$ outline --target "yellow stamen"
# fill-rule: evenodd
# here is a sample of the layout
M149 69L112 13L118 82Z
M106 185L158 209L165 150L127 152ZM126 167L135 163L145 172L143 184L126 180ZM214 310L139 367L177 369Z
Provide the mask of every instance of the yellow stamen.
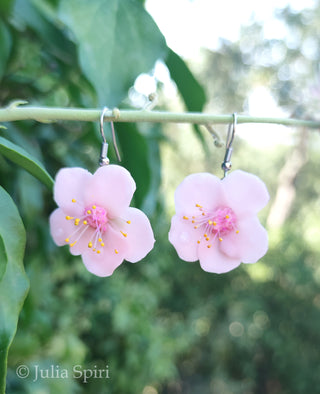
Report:
M210 220L208 220L208 224L211 225L214 223Z
M239 234L239 230L236 230L236 234Z
M195 219L195 216L192 216L192 219Z
M211 248L211 245L207 245L207 248Z
M87 225L88 223L85 219L83 222L84 225Z
M119 253L117 249L114 250L117 255Z
M96 206L94 205L93 204L92 209L96 209Z
M198 240L197 243L200 244L200 240Z
M209 238L207 236L206 241L209 241Z
M66 238L65 241L67 243L69 243L70 239L68 238Z
M204 237L208 237L208 236L205 232Z
M73 198L72 201L74 204L76 201L76 199Z
M97 250L97 254L100 254L101 253L100 250Z
M90 215L92 213L91 210L87 210L87 214Z
M223 239L220 237L219 236L219 240L221 243Z
M97 249L93 248L92 251L95 252L96 250Z
M89 242L88 245L89 248L92 248L93 245L92 242Z
M70 247L73 247L76 243L78 241L73 242L71 245L70 243Z
M203 211L202 216L205 216L205 213Z
M67 221L68 220L74 219L70 216L67 216L65 217Z
M101 246L104 247L106 245L102 242L101 241Z
M228 219L231 217L228 215L226 215L225 218Z
M218 224L214 221L213 224L215 226Z
M127 237L127 233L124 233L124 232L120 230L121 234L125 237Z
M99 237L98 242L102 242L102 239L100 238Z
M195 220L192 220L192 223L195 223Z
M76 226L79 225L80 220L78 217L76 220L75 218L75 223L74 223Z
M183 216L183 219L188 220L189 218L187 216Z
M202 206L198 204L195 205L197 206L195 207L202 208Z
M194 229L197 229L198 227L199 226L194 226Z
M129 220L125 222L128 224L131 224L131 221Z

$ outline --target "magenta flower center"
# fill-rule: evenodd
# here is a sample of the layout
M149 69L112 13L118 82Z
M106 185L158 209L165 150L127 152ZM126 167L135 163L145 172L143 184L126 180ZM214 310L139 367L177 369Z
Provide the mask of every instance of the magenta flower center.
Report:
M84 215L85 219L90 226L99 230L102 232L106 231L107 227L106 225L108 221L107 212L104 207L93 205L84 209Z
M223 241L223 237L227 235L232 232L239 233L239 230L237 230L237 219L236 215L232 209L228 207L219 207L214 210L207 210L197 203L196 206L199 210L199 214L195 215L190 218L186 216L183 216L183 219L190 221L190 224L192 224L194 229L199 233L199 238L196 242L199 244L204 241L209 249L212 245L212 243L216 238L221 242Z
M98 205L93 204L84 208L83 215L77 218L67 215L65 219L73 222L75 229L65 240L72 248L77 242L81 240L82 236L89 231L90 227L96 229L92 233L91 238L87 245L89 249L98 254L100 254L102 249L105 245L105 238L108 225L110 225L124 237L127 238L127 233L121 229L116 229L115 221L109 221L106 209ZM131 224L131 221L118 218L118 221L126 225ZM115 254L119 253L118 249L114 249ZM72 203L77 203L76 199L72 199Z

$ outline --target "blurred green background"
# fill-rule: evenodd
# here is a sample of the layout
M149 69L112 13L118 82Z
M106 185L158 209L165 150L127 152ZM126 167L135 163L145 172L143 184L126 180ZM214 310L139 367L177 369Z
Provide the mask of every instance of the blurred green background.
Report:
M295 129L283 141L279 128L269 144L257 144L246 138L237 137L234 144L233 167L257 174L266 184L272 197L269 205L261 212L260 219L269 231L270 247L266 256L254 265L240 267L224 275L207 274L200 269L199 264L180 261L166 238L174 211L173 196L175 188L190 173L208 171L220 176L224 149L216 147L205 128L185 125L131 124L115 124L123 160L122 164L129 169L138 185L133 204L149 215L157 241L154 248L144 260L136 264L124 262L110 278L98 278L87 272L79 258L69 255L67 247L57 248L51 239L48 228L48 217L55 207L51 192L30 175L0 155L0 183L17 204L27 232L27 244L24 264L30 283L30 290L21 313L17 333L9 352L7 390L9 394L86 393L140 393L145 394L206 393L320 393L320 230L319 131ZM267 88L278 106L291 116L309 119L317 116L320 94L319 64L320 56L320 1L298 12L289 6L275 11L276 18L288 32L286 39L266 39L262 23L253 20L242 27L238 42L221 40L216 50L203 49L199 59L184 59L167 47L164 37L144 7L144 1L132 0L5 0L0 3L0 105L5 106L14 100L27 100L31 105L94 108L104 107L143 108L148 101L138 88L135 79L141 74L152 80L157 90L159 111L202 111L216 113L247 113L249 93L258 85ZM40 160L53 177L61 167L78 166L94 171L97 166L100 144L98 124L75 122L40 123L33 121L5 123L0 133ZM63 370L71 371L75 365L85 369L107 369L109 378L83 379L62 378ZM56 371L57 378L35 379L35 368ZM17 377L16 368L21 365L29 366L31 373L25 380ZM169 87L155 73L160 68L172 78ZM216 127L224 140L227 127ZM262 126L254 125L257 136ZM108 140L110 136L109 126L105 124ZM117 162L111 148L111 161ZM275 126L267 126L270 133Z

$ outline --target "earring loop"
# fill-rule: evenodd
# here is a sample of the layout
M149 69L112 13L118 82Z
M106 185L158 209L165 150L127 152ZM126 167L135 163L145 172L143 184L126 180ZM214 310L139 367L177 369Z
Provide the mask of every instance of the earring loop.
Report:
M108 148L108 144L106 140L103 128L105 113L109 110L108 107L104 107L102 110L100 118L100 132L103 140L100 153L99 164L100 166L107 165L108 165L110 161L108 157L107 156ZM116 140L114 125L113 121L110 121L112 134L113 143L117 158L120 163L121 159Z
M227 175L228 171L230 171L232 167L231 159L233 148L232 150L232 145L234 138L236 129L237 119L237 113L233 113L233 121L230 125L229 123L227 138L226 145L226 151L225 155L224 160L221 166L224 172L224 179Z

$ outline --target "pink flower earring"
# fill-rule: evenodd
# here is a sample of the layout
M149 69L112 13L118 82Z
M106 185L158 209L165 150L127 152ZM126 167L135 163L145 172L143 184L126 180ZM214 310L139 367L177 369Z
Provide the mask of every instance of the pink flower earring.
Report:
M231 167L232 144L234 137L237 119L237 115L233 113L233 124L229 126L225 155L222 167L225 177L221 179L209 173L198 173L187 176L177 188L175 194L176 215L172 218L169 234L169 240L175 248L180 258L189 262L199 261L203 270L214 273L225 273L239 266L241 262L246 263L256 263L268 250L268 233L259 221L257 214L267 203L269 199L269 194L265 185L257 176L237 169L228 176L227 174Z
M72 255L81 255L84 264L91 273L102 277L112 275L113 271L122 263L124 259L132 263L137 262L146 256L153 247L155 241L150 223L147 217L142 211L129 206L136 187L134 180L129 172L123 167L116 165L109 165L109 160L107 156L108 147L103 130L103 123L107 108L103 108L100 119L100 129L103 140L99 162L100 166L94 174L82 168L63 168L57 174L54 189L54 199L59 207L50 215L50 229L53 240L59 246L68 244ZM120 158L116 143L113 122L111 122L113 141L119 162Z

